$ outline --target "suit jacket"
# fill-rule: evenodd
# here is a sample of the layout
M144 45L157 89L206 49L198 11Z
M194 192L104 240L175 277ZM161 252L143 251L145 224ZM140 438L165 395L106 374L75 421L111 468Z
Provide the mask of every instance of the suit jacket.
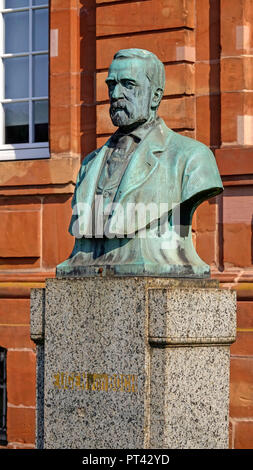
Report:
M216 195L222 191L223 187L213 153L204 144L176 133L169 129L160 117L158 124L154 127L137 147L120 182L114 199L115 207L113 213L108 217L106 230L110 236L119 236L135 233L147 226L156 218L160 218L171 211L175 206L180 205L185 208L183 212L184 226L190 225L192 216L195 209L202 201ZM103 147L93 152L85 158L81 166L72 203L73 213L69 230L72 235L80 237L91 237L91 216L97 185L105 160L111 138ZM158 207L159 213L152 212L144 217L135 213L134 208L137 203L152 203Z

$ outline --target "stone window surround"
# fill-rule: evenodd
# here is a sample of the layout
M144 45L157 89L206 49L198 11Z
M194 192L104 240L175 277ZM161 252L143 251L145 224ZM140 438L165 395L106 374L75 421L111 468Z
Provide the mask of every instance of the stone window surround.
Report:
M35 159L42 159L50 157L49 148L49 142L34 143L34 142L19 144L2 144L3 140L3 136L0 135L1 142L0 143L0 161ZM3 0L0 0L0 35L3 35L3 13L5 12L28 11L30 16L29 39L29 50L26 54L31 60L33 55L32 46L32 14L34 9L48 8L50 3L46 0L40 5L33 5L33 1L29 0L28 6L19 8L4 9L4 5ZM32 108L34 99L48 99L48 97L32 97L32 70L29 64L29 95L28 99L29 107L29 134L31 134L31 129L33 125ZM2 90L4 86L3 77L3 65L1 65L0 86ZM2 99L0 103L11 102L21 102L25 100L9 100ZM21 54L5 54L1 53L1 58L12 56L18 56ZM2 129L4 128L3 123L3 111L1 108L0 113L0 123L2 123ZM42 53L48 53L48 50Z

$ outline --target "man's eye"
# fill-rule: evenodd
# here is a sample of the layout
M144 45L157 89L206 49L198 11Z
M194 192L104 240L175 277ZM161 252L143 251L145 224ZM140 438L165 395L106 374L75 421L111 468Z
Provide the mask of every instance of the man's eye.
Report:
M116 83L115 81L108 81L106 82L109 90L111 90L115 87Z
M133 82L130 80L122 80L122 82L123 86L129 89L132 89L134 86L134 82Z

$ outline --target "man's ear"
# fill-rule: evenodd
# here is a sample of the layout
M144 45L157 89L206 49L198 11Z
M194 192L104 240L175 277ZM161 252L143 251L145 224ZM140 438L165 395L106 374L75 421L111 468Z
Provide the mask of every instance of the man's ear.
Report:
M163 90L160 88L156 88L158 89L154 90L151 105L152 108L157 108L159 105L163 95Z

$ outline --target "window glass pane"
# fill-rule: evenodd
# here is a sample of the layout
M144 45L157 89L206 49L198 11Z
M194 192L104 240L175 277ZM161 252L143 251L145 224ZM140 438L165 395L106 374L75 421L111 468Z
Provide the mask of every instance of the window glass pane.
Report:
M5 350L2 348L0 348L0 385L3 385L5 383L6 377L5 371L6 359L6 350Z
M0 364L0 386L3 385L4 381L4 362L1 357Z
M25 6L29 6L29 0L5 0L4 3L4 8L19 8Z
M6 351L4 351L1 347L0 350L0 444L5 444L6 442Z
M4 418L3 414L4 408L4 392L2 388L0 388L0 428L3 428L4 424Z
M48 9L37 9L33 11L33 50L35 51L44 50L48 50Z
M28 10L24 12L16 12L8 13L4 14L5 30L5 53L11 53L28 52L29 48L29 17Z
M5 98L9 98L13 99L18 98L24 98L28 97L28 89L29 91L28 82L28 72L29 62L28 57L18 57L12 58L4 59L5 73Z
M37 142L47 142L48 140L48 102L47 100L43 101L35 101L33 104L34 108L34 141Z
M29 143L29 106L27 102L24 103L12 103L4 104L5 118L5 144L23 143Z
M48 4L48 0L33 0L32 4L35 5L44 5Z
M33 96L38 97L46 97L48 94L48 55L46 54L44 55L37 55L33 56Z

